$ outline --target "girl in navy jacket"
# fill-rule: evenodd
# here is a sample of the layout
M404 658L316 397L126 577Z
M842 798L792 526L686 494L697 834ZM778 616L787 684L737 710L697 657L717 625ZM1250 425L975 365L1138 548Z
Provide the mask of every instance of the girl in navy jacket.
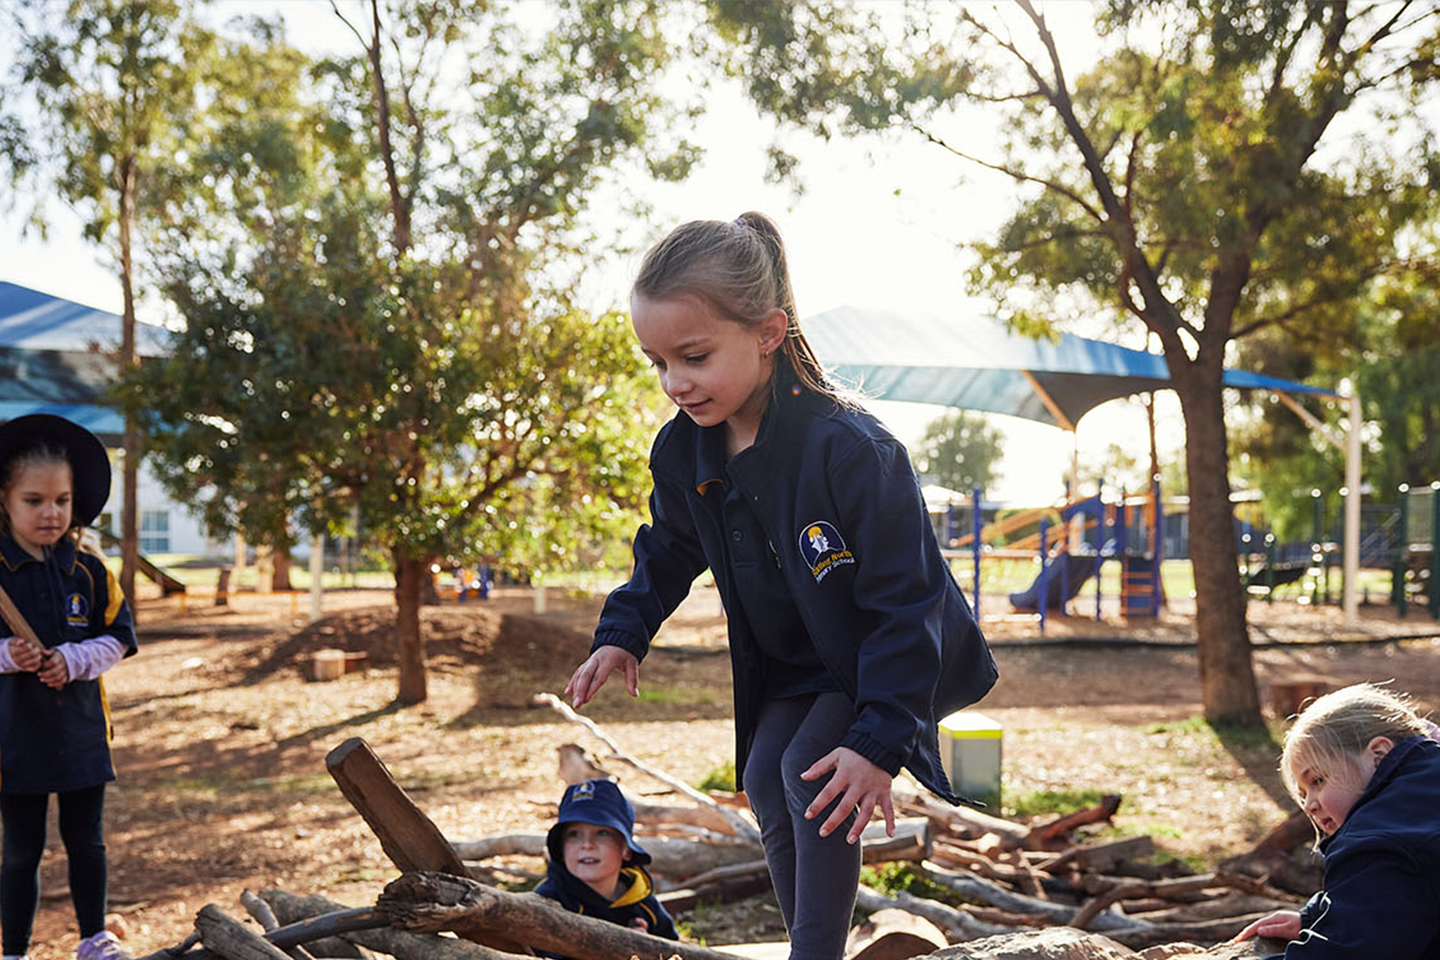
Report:
M972 615L939 551L907 453L882 425L833 389L798 325L783 247L773 222L749 212L733 221L696 221L682 225L648 253L632 292L631 311L636 337L680 413L660 431L652 450L651 522L636 534L633 577L606 600L589 657L566 687L578 707L591 699L613 672L622 672L631 696L638 694L638 666L656 632L706 567L712 571L726 611L735 687L737 771L759 822L770 872L790 936L792 959L831 960L842 955L858 881L861 830L878 809L893 835L892 779L904 765L931 790L953 800L935 742L938 717L976 701L994 684L996 668Z
M0 923L6 960L26 954L39 899L39 864L43 853L49 793L57 794L60 832L68 857L71 895L80 929L79 960L116 960L127 956L105 927L107 867L103 834L104 785L115 778L110 755L109 710L101 674L137 648L131 615L113 575L99 558L77 550L78 529L98 516L108 497L111 470L104 446L91 432L63 418L37 413L0 424L0 583L40 642L24 639L17 624L0 622L0 817L3 821L3 856L0 860Z
M1430 738L1435 727L1417 715L1405 698L1371 684L1358 684L1321 697L1301 713L1286 738L1281 767L1286 786L1316 826L1326 865L1322 889L1299 911L1280 911L1254 922L1236 937L1238 941L1257 935L1291 940L1278 960L1440 960L1440 744Z

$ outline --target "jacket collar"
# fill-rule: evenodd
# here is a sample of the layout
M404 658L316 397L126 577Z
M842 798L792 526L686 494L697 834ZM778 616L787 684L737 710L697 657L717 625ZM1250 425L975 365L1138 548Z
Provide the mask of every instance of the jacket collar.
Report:
M27 563L42 563L17 543L13 537L8 534L0 538L0 558L8 569L13 571ZM64 536L55 544L51 554L56 564L62 569L72 572L78 555L73 540L68 536Z
M750 476L763 476L785 452L794 450L796 440L810 418L816 415L825 415L834 410L834 402L825 396L803 389L788 368L778 371L771 399L768 403L753 445L732 458L728 464L732 470L741 469ZM726 477L724 424L700 428L684 412L678 412L672 421L671 434L664 446L674 443L693 448L693 477L697 493L704 496L712 483L723 483ZM688 459L678 453L673 456L655 456L654 466L665 472L664 466L673 464L677 468Z

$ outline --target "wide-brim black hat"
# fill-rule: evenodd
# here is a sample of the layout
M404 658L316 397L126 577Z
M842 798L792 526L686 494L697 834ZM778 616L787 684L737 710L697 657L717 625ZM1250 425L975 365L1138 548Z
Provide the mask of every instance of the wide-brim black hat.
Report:
M63 417L44 413L24 415L0 424L0 478L5 477L10 459L43 443L63 450L72 470L72 523L89 526L102 511L108 499L111 485L111 466L104 444L89 430Z

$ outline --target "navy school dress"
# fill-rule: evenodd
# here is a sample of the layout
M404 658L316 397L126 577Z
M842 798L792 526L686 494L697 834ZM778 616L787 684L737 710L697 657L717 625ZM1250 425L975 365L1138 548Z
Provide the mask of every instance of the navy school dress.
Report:
M0 792L19 794L67 792L115 780L110 750L111 720L103 679L72 681L58 691L45 686L33 672L0 674ZM8 536L0 538L0 584L47 648L109 634L123 646L127 657L137 652L132 614L112 573L100 559L78 550L70 538L62 538L43 560L37 560ZM0 618L4 638L17 632Z

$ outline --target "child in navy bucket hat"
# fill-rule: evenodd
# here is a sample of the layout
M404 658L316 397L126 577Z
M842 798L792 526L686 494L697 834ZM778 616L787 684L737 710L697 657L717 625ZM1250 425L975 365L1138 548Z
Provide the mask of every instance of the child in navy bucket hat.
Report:
M534 892L558 902L569 911L638 929L668 939L679 940L673 920L654 895L654 885L645 867L652 858L633 838L634 811L630 803L612 781L591 778L568 786L561 801L557 821L547 835L548 866L546 879Z

